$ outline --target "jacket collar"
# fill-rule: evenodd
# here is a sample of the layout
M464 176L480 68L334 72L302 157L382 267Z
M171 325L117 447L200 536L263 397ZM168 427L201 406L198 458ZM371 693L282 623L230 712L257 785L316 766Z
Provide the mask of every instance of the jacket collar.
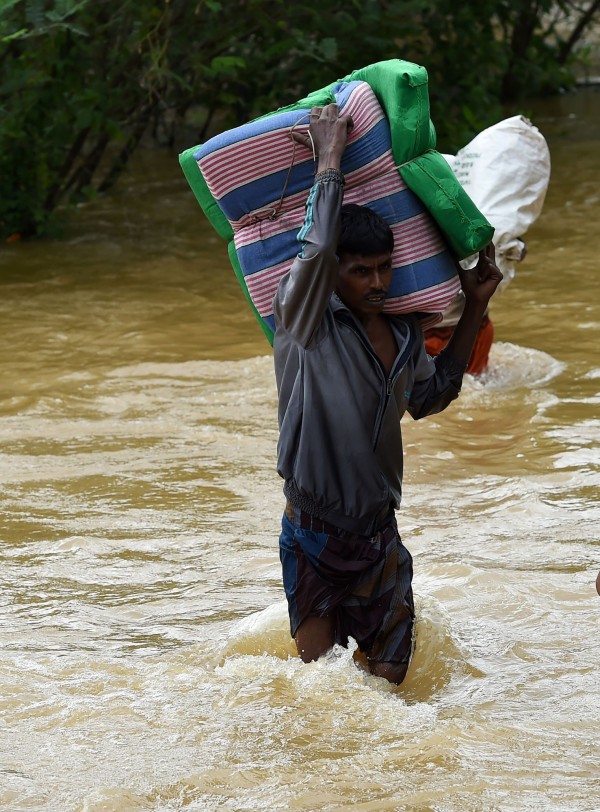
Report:
M365 340L370 344L366 331L361 323L339 297L337 293L333 292L330 299L330 306L335 318L350 324L361 333ZM387 314L390 324L395 335L399 350L400 355L406 347L411 335L411 330L408 321L403 319L401 315Z

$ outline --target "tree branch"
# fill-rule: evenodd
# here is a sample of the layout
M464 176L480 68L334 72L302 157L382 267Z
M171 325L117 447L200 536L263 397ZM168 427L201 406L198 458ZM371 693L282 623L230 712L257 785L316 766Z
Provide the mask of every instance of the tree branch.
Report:
M572 52L574 47L595 15L600 9L600 0L593 0L588 7L582 14L567 40L562 43L558 51L557 60L558 64L563 65L566 63Z

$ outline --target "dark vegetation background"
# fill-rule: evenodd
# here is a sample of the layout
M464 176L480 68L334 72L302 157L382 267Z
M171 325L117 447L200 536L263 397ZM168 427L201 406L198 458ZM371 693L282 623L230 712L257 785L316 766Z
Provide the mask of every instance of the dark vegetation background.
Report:
M65 206L110 190L140 143L173 150L203 142L213 134L290 103L366 64L398 57L427 66L432 118L437 129L439 149L454 152L477 132L519 107L520 100L573 87L576 68L586 60L585 34L599 22L600 0L392 0L191 0L0 0L0 239L57 233Z

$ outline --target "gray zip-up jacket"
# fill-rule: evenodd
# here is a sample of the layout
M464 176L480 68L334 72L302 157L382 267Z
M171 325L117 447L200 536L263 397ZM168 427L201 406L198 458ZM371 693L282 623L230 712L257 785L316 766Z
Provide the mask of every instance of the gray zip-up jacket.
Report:
M304 247L287 274L281 280L274 302L276 329L274 344L275 371L279 396L278 472L285 482L283 490L288 500L300 509L352 532L372 536L401 500L403 453L400 420L406 410L416 419L442 411L459 393L465 368L444 351L433 360L426 354L420 324L415 316L389 316L399 352L389 377L374 351L361 324L334 293L338 267L336 252L343 187L338 180L316 182L309 194L304 225L298 236Z

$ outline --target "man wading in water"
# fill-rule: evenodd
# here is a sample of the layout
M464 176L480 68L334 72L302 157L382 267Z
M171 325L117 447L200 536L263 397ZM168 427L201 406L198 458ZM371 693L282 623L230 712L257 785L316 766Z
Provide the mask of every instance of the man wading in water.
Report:
M398 536L394 511L400 505L403 461L400 419L406 410L416 419L442 411L458 395L480 322L489 300L503 276L495 265L493 245L481 252L476 269L459 272L466 301L464 312L446 349L433 360L425 352L422 331L415 316L387 316L382 310L392 274L393 234L385 222L369 209L357 206L342 207L344 180L339 167L352 121L333 104L311 110L309 132L318 155L318 171L307 201L305 221L298 238L304 247L282 280L275 298L276 333L274 343L275 370L279 396L278 472L282 476L287 503L282 520L280 552L292 634L303 662L315 661L336 643L347 646L349 635L355 639L373 674L399 684L405 677L412 650L414 614L412 591L412 558ZM308 145L310 139L294 133L296 139Z

